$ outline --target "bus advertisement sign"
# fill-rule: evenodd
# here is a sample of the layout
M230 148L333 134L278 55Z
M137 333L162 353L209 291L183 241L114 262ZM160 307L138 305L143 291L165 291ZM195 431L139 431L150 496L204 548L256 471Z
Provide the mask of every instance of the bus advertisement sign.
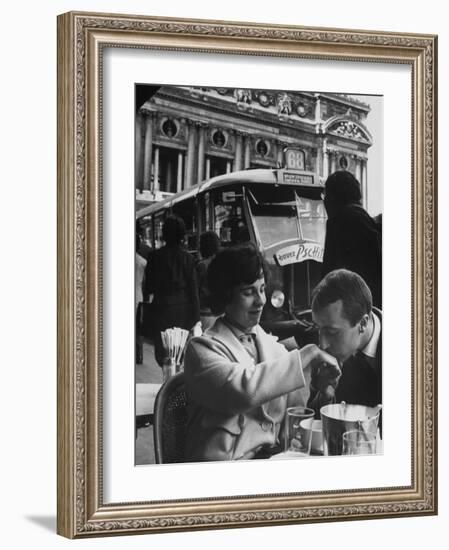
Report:
M280 267L294 263L299 263L308 260L314 260L321 263L323 260L324 247L318 243L314 242L305 242L294 244L281 249L274 255Z

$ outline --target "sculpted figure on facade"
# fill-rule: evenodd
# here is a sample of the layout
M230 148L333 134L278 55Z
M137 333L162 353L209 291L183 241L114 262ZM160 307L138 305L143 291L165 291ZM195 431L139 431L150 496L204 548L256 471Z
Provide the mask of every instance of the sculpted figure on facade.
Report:
M333 131L338 134L348 138L357 139L367 140L367 138L361 130L359 126L355 123L351 121L341 121L338 125Z
M249 104L253 101L252 100L251 90L247 89L236 89L235 92L236 98L238 103L244 103Z
M279 96L278 101L278 114L283 114L290 115L292 111L292 103L291 99L287 93L284 93Z

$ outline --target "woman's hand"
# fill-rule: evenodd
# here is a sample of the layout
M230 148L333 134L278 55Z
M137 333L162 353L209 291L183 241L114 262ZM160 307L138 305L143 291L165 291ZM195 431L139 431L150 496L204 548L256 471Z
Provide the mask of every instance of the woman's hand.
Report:
M330 399L334 397L336 388L341 374L341 370L337 359L314 344L309 344L299 350L300 355L303 368L311 368L311 385L317 390L323 393Z

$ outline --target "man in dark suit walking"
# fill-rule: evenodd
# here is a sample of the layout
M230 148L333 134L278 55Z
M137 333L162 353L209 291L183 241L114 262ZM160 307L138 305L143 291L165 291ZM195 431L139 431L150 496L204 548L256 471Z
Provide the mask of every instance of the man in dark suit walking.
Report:
M165 356L160 333L170 327L179 327L186 330L193 330L200 322L200 310L197 278L194 257L184 248L183 243L186 231L184 221L179 217L172 215L166 218L161 232L166 245L150 254L145 271L144 296L149 296L153 293L153 312L154 316L153 323L155 351L155 356L158 363L162 367Z
M349 171L339 170L328 177L325 184L324 202L328 216L327 222L322 274L324 276L335 269L344 268L358 273L365 281L371 291L374 306L382 309L382 239L380 227L369 215L361 205L361 194L359 181Z

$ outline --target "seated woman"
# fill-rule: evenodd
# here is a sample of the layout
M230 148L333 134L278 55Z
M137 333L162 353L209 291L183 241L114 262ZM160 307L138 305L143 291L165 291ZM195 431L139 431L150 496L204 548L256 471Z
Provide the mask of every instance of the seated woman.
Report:
M258 324L265 304L265 270L262 256L252 244L246 244L224 249L217 254L208 269L208 280L211 308L217 314L222 314L211 328L201 336L191 340L187 348L184 365L189 407L189 421L187 431L187 460L194 461L226 460L260 458L270 454L270 450L279 444L280 432L287 406L295 406L295 391L305 386L303 370L309 366L314 369L326 363L329 379L326 384L338 378L340 372L337 360L313 344L289 352L272 336L266 333Z

